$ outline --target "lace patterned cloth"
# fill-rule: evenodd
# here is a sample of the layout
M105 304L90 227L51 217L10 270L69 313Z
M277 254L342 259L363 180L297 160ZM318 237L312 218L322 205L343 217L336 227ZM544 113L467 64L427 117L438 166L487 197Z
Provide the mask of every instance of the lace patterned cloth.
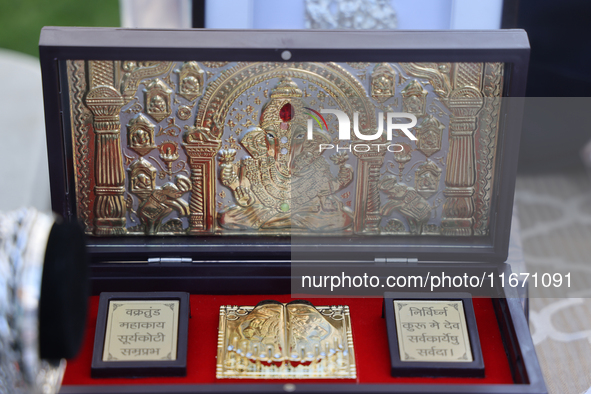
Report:
M392 8L391 0L306 0L306 28L313 29L392 29L396 28L398 24L396 11Z
M526 267L526 272L571 273L571 287L562 286L558 288L530 285L530 329L549 392L555 394L591 394L591 184L587 175L581 170L567 172L532 175L519 175L517 183L516 202L521 228L521 236Z

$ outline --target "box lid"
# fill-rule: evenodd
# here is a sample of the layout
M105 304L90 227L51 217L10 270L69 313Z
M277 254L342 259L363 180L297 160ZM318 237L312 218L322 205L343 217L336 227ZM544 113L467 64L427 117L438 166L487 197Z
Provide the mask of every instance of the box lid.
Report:
M523 30L475 31L316 31L160 30L45 27L40 40L53 209L67 220L82 222L89 237L90 252L99 260L144 261L150 258L185 257L195 260L290 260L294 255L325 259L338 250L340 258L362 261L383 258L405 258L433 261L504 261L507 257L521 123L521 102L524 92L530 46ZM405 128L390 126L414 121L418 122ZM374 139L381 122L384 132Z

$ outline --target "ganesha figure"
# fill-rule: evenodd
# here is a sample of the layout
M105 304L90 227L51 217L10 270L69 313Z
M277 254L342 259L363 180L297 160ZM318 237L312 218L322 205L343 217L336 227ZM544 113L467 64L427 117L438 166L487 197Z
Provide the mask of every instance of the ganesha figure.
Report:
M272 92L270 101L262 109L259 126L250 129L240 141L250 156L235 162L236 151L223 149L220 153L220 182L232 191L237 204L219 213L219 223L223 228L237 230L294 229L318 232L328 232L344 230L352 225L353 213L336 197L336 192L346 187L353 181L353 169L341 155L333 160L339 167L338 176L332 175L329 163L319 150L319 144L331 143L331 136L323 130L313 130L313 139L307 140L305 105L302 99L302 92L290 78L282 78Z

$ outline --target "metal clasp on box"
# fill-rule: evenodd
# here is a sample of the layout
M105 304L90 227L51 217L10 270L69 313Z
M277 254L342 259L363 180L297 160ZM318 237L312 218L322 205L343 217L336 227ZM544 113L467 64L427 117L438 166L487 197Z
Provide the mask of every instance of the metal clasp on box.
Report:
M148 259L148 263L191 263L193 262L192 258L184 257L158 257L154 258L150 258Z
M374 262L380 264L391 264L410 263L418 263L418 258L403 258L383 257L375 257Z

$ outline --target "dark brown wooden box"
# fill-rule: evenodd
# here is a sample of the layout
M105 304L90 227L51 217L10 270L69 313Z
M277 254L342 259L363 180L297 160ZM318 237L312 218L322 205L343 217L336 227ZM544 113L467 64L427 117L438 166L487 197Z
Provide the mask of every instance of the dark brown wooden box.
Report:
M524 96L529 50L527 35L521 30L487 31L303 31L159 30L46 27L42 30L40 44L53 210L69 221L83 221L90 216L80 209L80 193L76 183L81 170L71 125L88 120L71 115L70 98L77 95L81 101L89 99L68 84L68 76L76 66L67 61L145 61L270 62L281 64L287 62L419 62L435 64L502 62L504 75L503 98L519 98ZM315 237L307 250L294 249L289 236L265 235L256 236L235 234L222 237L214 233L180 236L105 236L89 235L88 246L91 256L92 293L96 296L102 292L186 291L194 295L219 295L232 296L236 305L252 295L286 294L292 281L291 261L294 251L310 260L310 267L337 251L346 257L348 266L360 268L385 263L400 271L424 273L425 268L441 269L441 262L465 269L485 269L499 273L511 270L506 264L521 122L521 108L517 100L502 103L495 163L491 176L497 186L491 200L490 231L483 237L432 236L427 238L410 234L402 237ZM546 390L524 314L515 290L497 287L492 303L514 384L363 383L362 378L356 382L324 381L275 382L271 381L217 381L213 384L158 384L135 381L118 384L63 385L61 393L113 393L271 392L454 393L544 394ZM188 340L216 342L217 336L212 333ZM289 51L289 61L282 58L283 51ZM383 330L384 321L376 324L376 330ZM193 321L200 315L192 311ZM359 224L360 234L366 228Z

